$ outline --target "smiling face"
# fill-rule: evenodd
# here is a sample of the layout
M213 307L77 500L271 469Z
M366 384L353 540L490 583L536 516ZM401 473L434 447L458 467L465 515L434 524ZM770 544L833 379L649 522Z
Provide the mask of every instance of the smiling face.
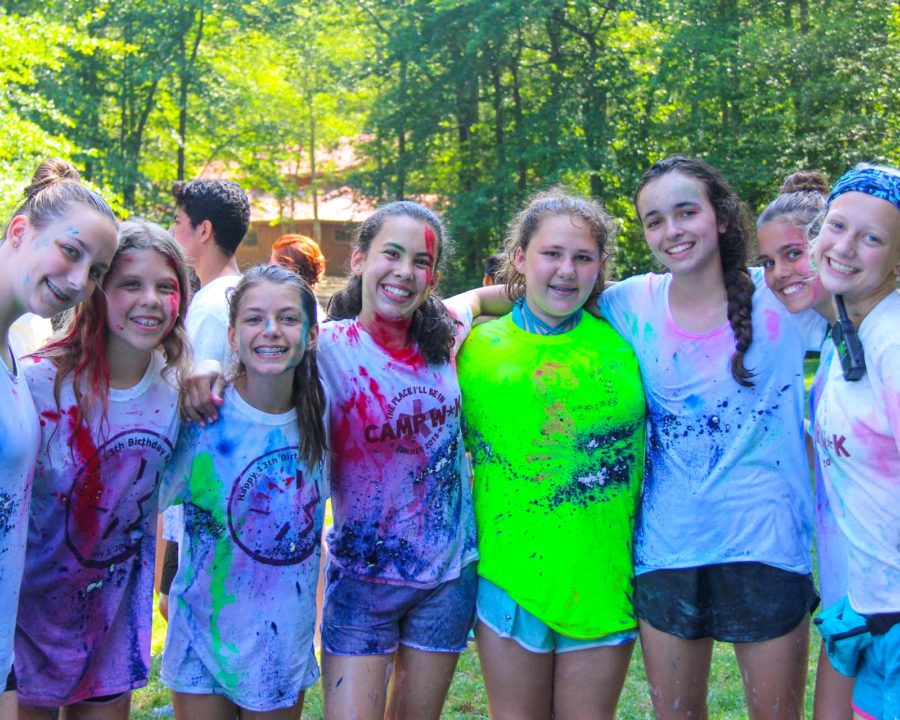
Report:
M651 180L642 188L636 202L638 214L642 224L645 238L654 256L675 275L685 275L706 270L713 263L719 263L719 234L724 232L702 182L678 171L673 171Z
M525 277L525 300L529 310L542 320L552 326L556 326L582 307L594 288L601 265L599 249L587 223L582 219L566 215L556 215L545 218L529 240L527 249L517 248L513 260L516 270Z
M783 217L765 224L759 228L757 235L760 252L759 261L763 268L766 282L773 293L793 314L815 307L827 297L816 274L811 270L809 248L804 230L795 226Z
M834 199L829 208L815 246L815 257L822 285L830 294L842 294L854 320L859 321L896 287L897 278L900 273L900 211L888 201L861 192L847 192Z
M393 216L386 219L366 252L355 249L350 259L353 273L362 279L362 307L359 317L364 326L376 325L380 322L409 322L414 312L425 300L428 294L437 284L438 274L435 270L438 250L434 230L426 223L408 216Z
M116 229L109 218L90 208L75 204L65 216L42 227L37 227L24 215L17 216L10 223L7 234L8 240L16 252L17 272L16 295L25 310L44 317L50 317L84 300L94 289L108 269L116 249L117 239Z
M107 356L115 357L125 353L148 353L159 346L175 325L181 301L181 291L177 274L168 258L154 249L127 251L117 259L115 266L104 282L104 290L107 302Z
M241 297L234 324L228 331L230 344L242 363L248 380L259 376L274 376L293 371L301 361L308 347L315 340L318 325L312 324L303 309L300 294L296 286L262 280L246 289Z

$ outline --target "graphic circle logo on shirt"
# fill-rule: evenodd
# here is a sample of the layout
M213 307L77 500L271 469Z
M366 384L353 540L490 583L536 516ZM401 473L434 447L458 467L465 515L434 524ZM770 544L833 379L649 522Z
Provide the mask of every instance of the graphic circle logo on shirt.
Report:
M79 468L67 497L65 536L66 545L84 567L101 568L120 563L137 553L150 523L156 521L154 504L161 473L148 468L163 468L172 455L173 447L167 438L150 430L134 429L117 434L95 450L91 457Z
M267 452L251 461L235 479L228 505L228 525L235 543L247 554L258 562L271 565L288 565L300 563L312 554L320 542L320 529L316 523L321 497L315 482L304 482L304 476L298 462L298 447L293 446Z

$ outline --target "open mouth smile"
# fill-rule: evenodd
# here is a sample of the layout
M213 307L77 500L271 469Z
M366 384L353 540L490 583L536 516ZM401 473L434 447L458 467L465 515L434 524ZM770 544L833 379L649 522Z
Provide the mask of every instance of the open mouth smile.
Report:
M260 346L252 350L256 355L269 358L279 357L287 353L287 348L283 346Z
M414 294L409 290L398 286L382 284L380 287L389 297L398 301L405 301Z
M830 268L839 274L846 275L851 275L860 271L858 269L840 262L828 256L827 261Z
M693 242L684 242L664 250L667 255L677 255L685 252L691 249L696 244Z
M71 302L71 298L66 294L59 289L53 282L48 279L44 279L46 284L55 298L62 304L67 304Z

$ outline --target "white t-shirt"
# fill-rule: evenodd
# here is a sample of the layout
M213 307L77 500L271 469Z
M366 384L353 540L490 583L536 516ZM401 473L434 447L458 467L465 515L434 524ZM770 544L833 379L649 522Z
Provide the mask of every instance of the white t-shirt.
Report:
M814 458L815 476L815 513L816 555L819 572L819 583L822 606L827 607L847 596L847 560L844 540L831 507L830 499L826 490L818 450ZM809 391L809 416L811 425L808 430L814 441L814 424L817 406L831 365L836 359L835 347L830 335L825 341L821 350L820 362Z
M858 382L844 381L840 360L836 356L831 363L822 394L816 409L815 438L831 509L843 534L848 561L849 599L854 610L864 614L900 612L900 292L894 291L874 308L861 323L858 333L864 349L866 373Z
M45 344L53 334L53 328L50 320L28 312L14 322L9 331L9 344L15 357L21 358L33 352Z
M226 390L218 421L204 429L192 423L184 426L163 485L163 503L183 502L185 527L180 547L179 567L170 592L169 621L161 672L162 681L177 691L198 693L221 692L245 709L265 711L293 705L299 692L317 680L318 671L312 646L324 502L328 492L326 460L308 468L299 459L299 432L295 409L277 416L254 409L230 385Z
M20 368L14 361L15 372L10 372L4 362L0 361L0 617L0 677L4 683L12 667L15 620L18 608L19 593L25 559L29 505L35 461L40 441L40 432L37 416L28 385Z
M227 275L215 279L204 286L195 294L191 302L186 319L186 330L192 346L193 360L196 364L204 360L216 360L220 362L224 370L228 371L234 363L234 357L228 342L229 307L228 291L239 283L242 275ZM179 542L183 531L183 520L181 506L175 506L163 513L163 538L170 541Z
M150 642L158 486L160 477L172 453L179 426L177 386L163 377L165 362L161 353L155 353L142 379L131 389L110 389L105 423L101 419L102 408L96 405L87 421L75 426L78 412L70 374L62 383L59 407L54 398L55 365L47 358L24 367L41 422L41 446L37 461L31 506L27 555L16 635L16 669L20 701L36 705L70 704L88 698L121 693L146 684L150 667Z
M220 361L227 370L233 357L227 335L229 314L228 291L239 283L241 275L228 275L217 278L201 288L192 299L186 319L186 329L192 345L195 362L211 359Z
M743 363L755 374L753 387L743 387L734 380L729 369L735 341L729 323L706 333L690 333L677 326L668 305L671 274L649 274L630 278L603 292L599 301L602 313L633 347L638 357L648 405L647 460L642 501L635 538L636 573L753 560L798 573L809 573L813 509L803 430L803 360L806 349L819 349L826 329L825 319L812 312L792 316L766 287L761 269L753 268L751 272L756 289L752 301L753 341Z
M330 560L353 576L375 581L429 588L457 577L463 567L477 558L474 516L460 423L461 396L454 361L439 365L428 365L416 346L395 355L378 344L355 319L323 323L319 338L319 367L332 392L331 418L334 527L328 536ZM466 308L451 309L459 322L455 352L471 327L471 311Z

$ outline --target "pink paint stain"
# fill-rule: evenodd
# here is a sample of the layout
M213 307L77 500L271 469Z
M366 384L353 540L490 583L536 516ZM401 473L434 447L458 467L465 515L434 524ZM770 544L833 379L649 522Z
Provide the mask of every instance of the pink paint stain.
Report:
M765 309L765 325L769 341L773 342L777 341L780 335L780 320L778 314L774 311L770 309Z

